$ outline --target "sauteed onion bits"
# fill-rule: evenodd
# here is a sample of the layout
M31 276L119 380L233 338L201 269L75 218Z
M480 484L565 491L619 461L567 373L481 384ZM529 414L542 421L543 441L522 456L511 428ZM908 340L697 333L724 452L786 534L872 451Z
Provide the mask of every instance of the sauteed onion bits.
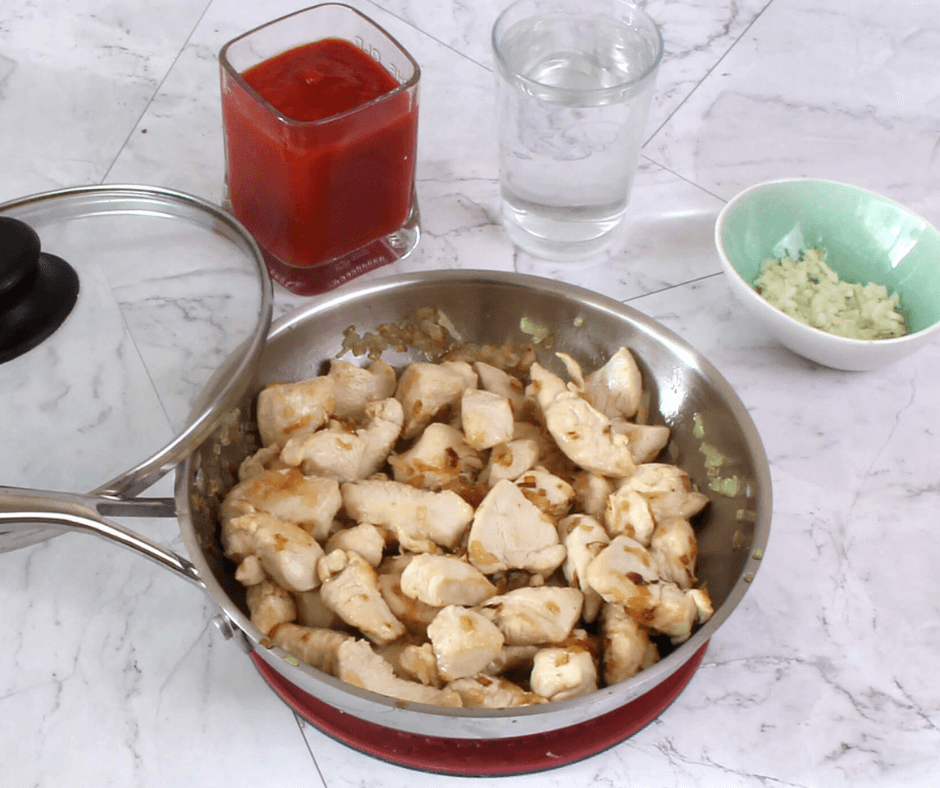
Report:
M646 423L641 372L625 347L587 376L573 358L559 352L568 380L537 363L534 346L448 347L449 337L429 311L419 341L434 361L413 362L398 372L378 357L385 348L415 344L416 332L389 327L362 338L347 330L343 347L373 359L364 367L334 358L327 374L309 380L268 385L257 398L257 417L262 447L241 465L238 484L228 493L221 510L221 544L244 587L253 624L292 656L356 686L403 700L451 706L503 708L571 698L626 679L659 660L661 650L683 642L714 612L706 589L696 587L697 540L690 519L709 503L680 467L656 461L670 439L669 427Z

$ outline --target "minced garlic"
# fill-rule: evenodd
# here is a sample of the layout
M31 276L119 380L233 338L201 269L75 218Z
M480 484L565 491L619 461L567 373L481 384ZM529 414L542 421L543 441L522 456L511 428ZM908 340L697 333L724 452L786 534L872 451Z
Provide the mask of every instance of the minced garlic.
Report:
M762 263L761 273L754 284L757 292L772 305L786 314L810 326L844 337L867 340L897 337L906 334L904 319L900 311L900 296L896 293L889 295L885 285L871 283L863 285L844 282L824 261L824 252L811 247L796 259L787 256L781 259L770 258Z

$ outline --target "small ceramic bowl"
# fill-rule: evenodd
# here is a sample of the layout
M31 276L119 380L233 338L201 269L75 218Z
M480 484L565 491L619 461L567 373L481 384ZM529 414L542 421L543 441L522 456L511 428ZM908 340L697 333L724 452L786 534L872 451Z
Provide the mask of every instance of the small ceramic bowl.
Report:
M724 207L716 222L715 243L733 291L780 343L808 359L836 369L857 371L874 369L903 358L934 339L940 328L940 233L924 219L890 199L848 184L814 179L793 179L761 183L741 192ZM783 313L760 296L753 286L765 259L796 255L809 248L820 248L826 252L826 261L844 281L863 284L872 282L886 286L889 293L898 292L908 333L898 338L863 340L840 337L805 324Z

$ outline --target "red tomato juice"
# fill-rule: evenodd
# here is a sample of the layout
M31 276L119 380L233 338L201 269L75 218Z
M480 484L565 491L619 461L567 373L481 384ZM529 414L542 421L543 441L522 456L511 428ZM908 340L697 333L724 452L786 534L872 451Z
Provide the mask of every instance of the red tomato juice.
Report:
M404 90L379 101L374 100L398 88L398 82L368 54L343 39L324 39L283 52L244 71L240 76L244 83L223 71L223 110L225 123L228 197L234 214L254 234L276 279L296 277L296 272L284 275L284 266L313 266L342 256L401 228L412 207L417 127L417 92Z

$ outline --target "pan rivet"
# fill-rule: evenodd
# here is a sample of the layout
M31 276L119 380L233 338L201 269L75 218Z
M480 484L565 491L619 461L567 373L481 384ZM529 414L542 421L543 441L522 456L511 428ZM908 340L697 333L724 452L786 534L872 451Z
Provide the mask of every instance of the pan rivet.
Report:
M210 618L210 623L215 627L225 640L230 640L234 635L234 631L229 621L224 616L217 615Z

